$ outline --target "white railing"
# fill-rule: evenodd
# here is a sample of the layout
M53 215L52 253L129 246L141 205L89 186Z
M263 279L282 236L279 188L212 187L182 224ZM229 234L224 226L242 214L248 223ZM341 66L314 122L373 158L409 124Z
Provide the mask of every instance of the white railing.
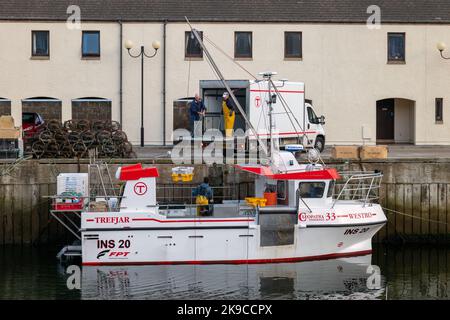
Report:
M348 200L357 201L362 202L364 207L368 204L373 203L379 200L379 192L383 175L381 172L375 172L340 172L341 177L344 179L345 183L335 185L335 190L340 192L333 194L334 200L332 207L333 208L337 201Z

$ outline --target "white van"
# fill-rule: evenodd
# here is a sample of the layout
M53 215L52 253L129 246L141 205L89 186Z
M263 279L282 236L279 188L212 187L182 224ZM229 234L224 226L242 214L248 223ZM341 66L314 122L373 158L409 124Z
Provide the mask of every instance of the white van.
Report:
M311 104L305 101L305 84L300 82L274 81L278 94L274 100L272 113L277 134L282 148L285 144L300 143L309 148L316 147L319 151L323 151L325 144L324 117L317 117ZM265 138L269 136L270 132L268 110L269 91L267 81L243 80L228 80L228 84L241 105L260 138ZM203 127L205 131L212 128L224 130L222 111L222 96L225 89L221 81L217 80L200 80L200 93L207 109ZM239 128L245 131L249 129L236 107L236 113L235 130ZM270 93L271 97L276 93L272 88Z

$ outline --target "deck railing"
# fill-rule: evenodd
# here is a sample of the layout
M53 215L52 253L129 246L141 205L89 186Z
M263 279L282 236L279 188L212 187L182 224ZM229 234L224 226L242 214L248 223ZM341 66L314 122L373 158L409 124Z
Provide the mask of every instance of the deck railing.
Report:
M344 200L360 201L365 206L368 204L373 203L379 200L379 192L383 175L383 173L374 171L376 172L341 172L339 173L345 182L340 184L336 184L333 196L334 200L332 207L334 207L337 201Z
M107 195L97 193L96 190L91 190L91 196L85 196L63 195L46 196L52 200L52 211L57 212L80 212L86 210L97 211L90 205L101 204L98 202L103 202L103 208L99 211L117 212L126 208L121 205L121 200L126 197L115 195L121 193L120 188L116 188L115 192L109 193L107 189L101 190L108 192ZM156 190L157 207L162 208L172 207L175 205L182 207L196 207L193 191L199 185L193 185L166 184L162 185L157 185ZM241 199L253 193L253 183L241 183L228 186L219 186L211 187L213 191L213 203L222 203L223 201ZM55 205L68 201L68 205L75 198L82 203L82 207L75 209L57 210ZM156 207L154 205L147 207Z

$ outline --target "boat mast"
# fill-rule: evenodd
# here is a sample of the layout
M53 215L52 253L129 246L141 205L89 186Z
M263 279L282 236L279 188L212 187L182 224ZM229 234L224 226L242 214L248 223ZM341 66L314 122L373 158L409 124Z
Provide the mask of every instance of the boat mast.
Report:
M273 150L274 152L273 145L273 131L274 127L273 118L273 109L272 102L273 104L271 93L271 86L270 81L271 75L272 74L268 73L265 75L268 79L268 91L269 117L269 121L270 129L269 133L270 145L270 153L271 159L273 156Z
M185 18L191 29L192 33L200 45L202 49L210 63L212 67L229 94L251 131L257 140L262 150L267 157L271 160L269 153L265 144L259 137L255 129L249 120L244 110L235 96L233 92L227 83L223 75L213 59L211 55L202 40L196 29L192 27L186 16Z
M268 98L267 102L268 106L269 126L269 130L270 148L269 153L272 164L274 164L275 160L274 156L279 149L278 137L274 138L274 132L276 128L274 119L273 114L273 106L274 100L272 96L272 76L276 75L276 72L264 72L259 74L267 81L268 87ZM276 90L275 84L274 86L275 90Z

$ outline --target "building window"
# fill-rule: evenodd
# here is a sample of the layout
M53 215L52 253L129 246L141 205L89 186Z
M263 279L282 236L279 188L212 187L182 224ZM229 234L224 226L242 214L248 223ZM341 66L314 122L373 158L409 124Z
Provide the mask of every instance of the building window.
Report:
M85 57L99 57L100 55L100 32L98 31L83 31L82 36L82 56Z
M405 62L405 33L388 33L388 62Z
M235 32L235 58L252 58L252 32Z
M302 58L302 33L300 32L285 32L285 58Z
M188 31L189 32L185 32L185 57L188 58L202 58L203 56L203 51L200 44L195 37L194 34ZM199 31L200 37L203 42L203 32Z
M436 98L435 101L435 122L438 124L442 124L443 122L443 98Z
M48 57L49 55L49 31L32 31L32 56L37 57Z

